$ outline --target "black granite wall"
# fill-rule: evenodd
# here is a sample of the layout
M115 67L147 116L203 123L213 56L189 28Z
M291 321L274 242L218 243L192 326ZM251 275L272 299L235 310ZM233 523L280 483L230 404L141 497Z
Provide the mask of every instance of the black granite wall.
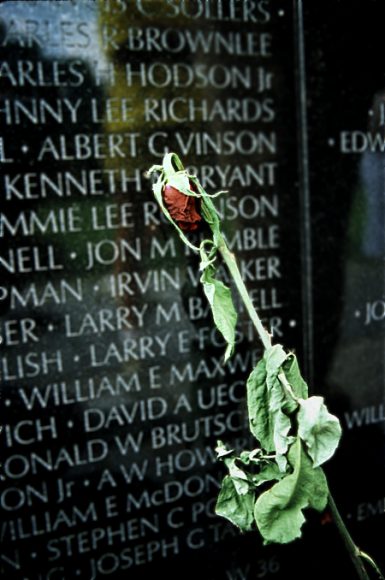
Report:
M198 260L185 249L158 212L145 171L168 151L176 151L208 191L229 190L216 202L230 247L234 250L255 305L275 340L296 351L312 392L324 395L345 431L337 456L325 467L333 494L358 544L382 563L385 496L384 441L384 178L385 70L382 45L385 10L382 1L302 3L279 0L37 0L0 3L0 252L2 477L1 481L0 568L5 578L44 580L196 575L207 580L354 578L354 572L328 513L310 514L301 539L288 546L263 546L258 534L243 535L213 513L223 470L213 452L218 437L240 449L249 444L244 381L261 354L261 346L244 311L240 315L236 353L226 365L222 365L223 341L215 331L199 284Z

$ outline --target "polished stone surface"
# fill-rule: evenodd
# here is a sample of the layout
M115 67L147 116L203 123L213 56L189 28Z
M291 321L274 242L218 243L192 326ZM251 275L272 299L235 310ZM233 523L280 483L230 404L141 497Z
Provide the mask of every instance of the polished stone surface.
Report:
M214 448L218 438L241 449L255 445L248 435L243 383L262 351L246 314L241 311L236 355L223 367L223 343L213 327L199 284L198 262L160 217L145 171L168 151L175 150L208 191L229 190L216 202L228 237L256 306L275 340L296 351L312 392L324 395L345 431L339 452L326 468L334 495L359 545L381 562L384 525L384 190L383 145L385 114L381 2L307 4L263 1L169 2L114 0L37 1L0 3L0 161L1 229L0 271L2 418L1 565L5 578L139 578L156 573L178 578L188 570L208 580L351 577L353 572L328 515L310 514L302 539L287 547L263 546L257 534L244 535L214 515L214 503L224 468L216 462Z

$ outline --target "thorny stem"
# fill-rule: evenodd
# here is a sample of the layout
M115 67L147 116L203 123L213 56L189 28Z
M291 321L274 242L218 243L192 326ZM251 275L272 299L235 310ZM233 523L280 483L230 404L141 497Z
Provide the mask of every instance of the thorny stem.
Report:
M261 320L252 303L240 273L234 256L230 251L224 239L221 235L220 238L218 248L227 266L246 309L256 329L265 349L271 348L272 344L270 335L264 327ZM354 542L338 510L333 498L329 491L328 502L334 521L349 554L350 558L360 580L371 580L361 559L367 560L376 571L381 580L385 580L379 569L371 557L357 547ZM292 390L283 372L278 377L284 389L288 389L288 393L291 394Z

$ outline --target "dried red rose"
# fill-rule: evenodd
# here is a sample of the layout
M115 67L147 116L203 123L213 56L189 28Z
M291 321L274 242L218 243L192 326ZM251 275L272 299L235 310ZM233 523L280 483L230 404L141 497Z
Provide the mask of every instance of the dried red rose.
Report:
M187 232L197 230L201 217L197 211L197 198L193 196L189 196L184 194L177 189L169 185L166 185L163 190L163 196L164 202L172 218L182 230Z

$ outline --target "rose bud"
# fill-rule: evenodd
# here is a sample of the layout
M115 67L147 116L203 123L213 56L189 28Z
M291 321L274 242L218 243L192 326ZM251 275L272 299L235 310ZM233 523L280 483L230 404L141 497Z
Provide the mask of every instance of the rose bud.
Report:
M186 195L177 189L169 185L165 185L163 189L163 197L165 205L175 223L176 222L180 229L187 232L197 230L201 217L197 211L197 197ZM189 187L193 189L191 182Z

